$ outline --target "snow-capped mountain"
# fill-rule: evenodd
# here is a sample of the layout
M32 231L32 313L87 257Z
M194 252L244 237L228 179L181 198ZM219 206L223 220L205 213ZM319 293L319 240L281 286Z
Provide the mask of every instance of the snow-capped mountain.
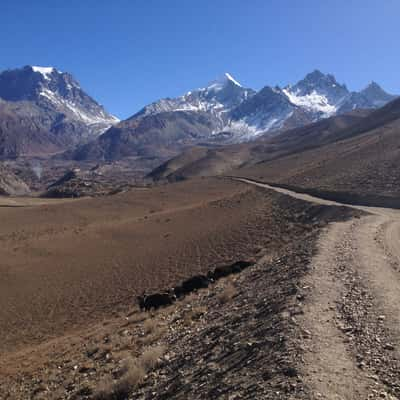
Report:
M228 120L227 113L255 94L255 90L245 88L228 73L226 73L218 79L211 82L206 87L190 91L182 96L177 98L165 98L146 106L131 118L138 118L163 112L180 111L194 111L207 112L212 114L220 119L220 129L223 128Z
M55 152L75 144L93 139L118 122L118 119L107 113L104 108L82 90L78 82L68 73L63 73L52 67L27 66L20 69L8 70L0 73L0 157L12 157L24 154Z
M316 118L321 117L328 117L333 115L337 112L338 108L347 96L349 92L345 86L338 83L333 75L328 74L326 75L317 70L307 75L303 80L302 80L293 86L290 85L283 89L283 93L287 96L291 103L302 108L307 111L315 114Z
M294 86L287 86L283 91L292 103L314 114L314 120L324 118L362 108L378 108L383 106L396 97L385 92L377 83L373 82L360 92L350 92L344 84L339 84L333 75L321 73L317 70L308 75Z
M266 86L257 92L243 86L228 73L204 87L189 92L177 98L166 98L150 104L131 117L111 128L97 139L79 148L71 157L77 160L98 159L114 160L124 157L148 157L153 156L162 158L177 153L187 146L199 144L221 144L242 142L254 139L262 135L272 136L283 130L303 126L321 119L351 111L358 108L376 108L386 103L395 97L384 92L376 83L360 92L350 92L345 85L338 83L333 75L322 73L316 70L294 85L289 85L284 88Z
M49 106L71 118L79 121L93 127L94 131L103 131L120 120L107 113L102 106L84 92L77 81L68 73L59 72L55 67L47 67L27 66L21 69L11 70L5 71L0 74L0 98L6 101L33 101L40 105Z
M362 108L378 108L397 97L387 94L375 82L360 92L350 92L344 84L338 83L333 75L316 70L294 85L289 85L284 88L267 86L257 92L243 86L227 72L222 78L212 82L207 87L191 91L178 98L166 98L153 103L145 107L131 118L139 118L164 112L185 111L205 112L218 118L219 123L209 135L215 135L221 132L230 132L230 140L234 142L248 140L267 132L273 133L287 127L295 127L324 118Z
M229 121L223 129L234 133L234 139L241 141L250 139L255 136L260 132L276 130L280 129L285 121L294 114L294 108L283 91L278 87L272 88L267 86L245 101L230 111Z
M241 141L251 139L257 132L280 128L285 120L293 114L293 107L281 89L266 87L258 92L248 88L244 88L232 75L226 72L223 76L211 82L205 87L191 91L178 98L170 98L162 99L147 106L129 119L135 119L167 112L186 111L208 113L213 121L213 129L210 133L211 139L216 136L221 137L220 132L230 131L231 141Z

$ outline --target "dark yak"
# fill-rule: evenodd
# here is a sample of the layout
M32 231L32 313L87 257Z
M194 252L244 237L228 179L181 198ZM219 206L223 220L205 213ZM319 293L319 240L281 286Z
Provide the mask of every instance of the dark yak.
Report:
M220 279L220 278L228 276L232 274L239 273L250 266L254 265L254 263L253 262L245 261L238 261L232 264L216 267L213 271L208 274L209 278L216 280Z
M137 296L137 299L140 309L148 311L152 309L157 309L164 306L172 305L176 298L173 294L166 292L162 293L157 293L149 295L144 294L140 296Z
M210 283L210 279L203 275L197 275L184 281L181 286L178 286L174 288L174 292L177 298L190 293L196 290L208 287Z

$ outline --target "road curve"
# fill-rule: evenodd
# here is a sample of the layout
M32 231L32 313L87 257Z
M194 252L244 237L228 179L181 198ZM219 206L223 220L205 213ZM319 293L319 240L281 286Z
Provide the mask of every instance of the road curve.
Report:
M237 177L233 177L234 180L249 184L256 186L265 188L276 191L276 192L287 195L294 198L318 204L326 205L331 206L344 206L364 211L373 214L381 215L400 218L400 210L396 209L380 207L375 207L356 205L338 202L321 198L304 193L294 191L274 185L273 186L262 182L246 178Z
M357 343L346 344L350 340L340 327L343 319L338 306L349 291L349 279L359 279L362 290L367 291L372 300L373 310L369 312L381 321L389 335L384 339L389 341L393 351L390 355L391 369L400 369L400 210L385 208L350 205L327 200L244 178L233 179L251 185L268 189L301 200L329 206L345 206L366 212L361 218L355 218L345 222L330 223L320 237L317 253L311 263L311 272L305 279L304 286L312 288L310 299L304 306L304 314L300 321L304 329L310 333L312 339L309 344L304 344L307 349L304 356L305 374L307 382L316 398L327 399L357 399L382 398L384 393L393 393L393 387L400 388L400 382L385 383L385 379L378 380L374 377L384 371L370 371L360 369L356 356ZM376 346L380 346L378 337ZM386 367L382 361L382 370ZM354 304L355 309L360 304ZM399 397L384 397L394 399Z

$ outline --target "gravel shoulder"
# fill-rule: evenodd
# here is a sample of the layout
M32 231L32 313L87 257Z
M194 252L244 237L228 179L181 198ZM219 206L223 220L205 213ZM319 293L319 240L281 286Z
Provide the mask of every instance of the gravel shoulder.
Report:
M315 398L338 399L397 398L400 394L400 314L398 306L400 302L400 278L398 273L400 249L400 214L398 210L372 207L350 206L279 188L246 179L241 180L247 183L268 188L295 198L318 204L344 206L359 210L362 214L346 222L332 222L319 239L316 255L311 262L311 273L305 277L304 284L311 292L305 307L301 323L306 331L304 360L303 364L305 379Z

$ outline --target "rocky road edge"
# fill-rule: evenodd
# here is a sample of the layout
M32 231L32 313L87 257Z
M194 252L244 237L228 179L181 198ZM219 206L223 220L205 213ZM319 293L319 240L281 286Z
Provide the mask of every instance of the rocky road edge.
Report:
M396 321L394 330L391 324L392 318L397 319L391 312L380 298L382 293L376 292L376 286L373 276L367 274L363 267L363 253L366 253L365 244L352 238L364 221L360 220L348 221L341 243L342 251L338 254L333 273L336 280L342 282L343 290L337 304L338 314L338 327L343 333L347 348L354 358L360 375L367 376L373 383L370 389L369 398L379 398L396 399L400 398L400 362L398 344L396 340L398 326ZM378 229L374 236L374 243L370 250L387 263L387 267L399 266L397 261L386 250L382 232ZM382 275L385 273L379 269L374 272ZM377 264L384 268L380 259ZM373 219L375 217L367 217L367 219ZM397 307L396 303L390 306ZM394 275L397 272L393 268ZM393 297L391 301L396 301Z

